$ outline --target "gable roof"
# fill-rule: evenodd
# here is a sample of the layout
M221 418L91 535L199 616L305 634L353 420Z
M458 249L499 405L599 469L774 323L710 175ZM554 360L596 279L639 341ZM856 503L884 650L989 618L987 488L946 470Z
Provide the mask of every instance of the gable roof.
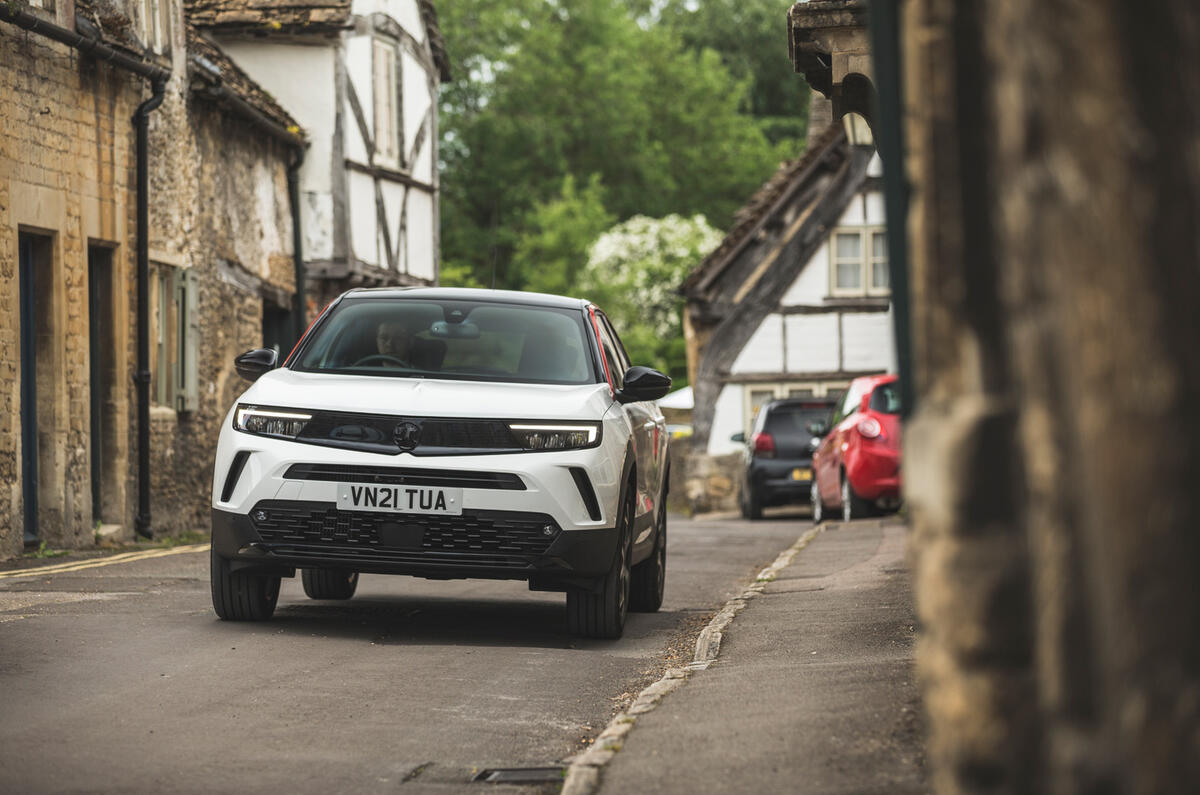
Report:
M719 245L690 273L681 286L681 291L684 295L697 297L713 285L748 244L753 241L759 231L787 206L789 199L812 177L816 165L827 157L848 150L844 129L840 125L831 125L809 144L802 157L784 162L735 215L733 227Z
M220 85L271 121L298 137L303 134L298 123L272 96L248 75L220 48L201 34L190 24L186 24L187 48L190 59L202 69L208 81L217 80Z
M300 33L320 34L336 32L350 28L352 0L184 0L188 20L199 28L229 32L250 32L262 35L277 33L295 34ZM450 63L432 0L416 0L425 29L435 65L443 82L451 80Z
M270 0L184 0L189 21L201 28L231 30L256 30L263 33L278 32L330 32L348 27L352 0L285 0L277 3Z

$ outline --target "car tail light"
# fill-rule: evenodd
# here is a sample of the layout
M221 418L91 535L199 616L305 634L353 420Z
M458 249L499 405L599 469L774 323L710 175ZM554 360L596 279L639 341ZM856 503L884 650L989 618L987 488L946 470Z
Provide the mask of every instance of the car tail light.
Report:
M768 433L761 432L753 435L752 440L754 452L769 457L775 456L775 445L773 437Z
M874 439L880 436L882 432L882 427L876 418L866 417L859 422L857 428L860 435L865 438L870 439Z

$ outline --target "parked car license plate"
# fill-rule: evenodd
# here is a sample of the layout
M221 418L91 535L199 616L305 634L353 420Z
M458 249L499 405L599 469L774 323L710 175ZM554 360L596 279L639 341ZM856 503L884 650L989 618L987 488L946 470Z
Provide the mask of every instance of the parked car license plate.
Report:
M797 481L810 481L812 478L812 473L810 468L793 468L791 475L792 480Z
M337 493L337 507L342 510L432 514L462 515L462 488L434 488L398 485L376 485L349 483L339 483Z

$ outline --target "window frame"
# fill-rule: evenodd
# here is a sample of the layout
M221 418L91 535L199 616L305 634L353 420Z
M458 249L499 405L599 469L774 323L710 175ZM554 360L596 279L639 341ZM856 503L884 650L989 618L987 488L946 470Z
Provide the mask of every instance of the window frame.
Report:
M829 294L836 298L869 297L891 297L890 256L886 250L883 257L876 256L874 246L876 234L882 234L886 248L886 225L871 225L844 227L837 227L830 233L828 245L829 255ZM838 235L859 236L859 254L857 261L859 276L859 287L840 287L838 283L838 267L852 261L839 257L837 250ZM876 268L880 263L888 267L888 287L874 287Z
M399 170L404 167L404 142L402 97L400 91L402 77L401 54L397 42L375 35L372 39L372 108L373 160L377 164ZM380 125L383 117L388 117L388 135L384 135ZM381 69L379 59L386 55L386 61ZM380 144L386 137L387 147Z

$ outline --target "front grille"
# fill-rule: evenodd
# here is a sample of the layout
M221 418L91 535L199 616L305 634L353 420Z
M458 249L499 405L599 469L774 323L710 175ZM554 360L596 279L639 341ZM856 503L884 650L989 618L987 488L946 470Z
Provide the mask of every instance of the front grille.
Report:
M338 510L333 503L267 500L258 502L250 514L252 522L269 549L296 556L317 555L349 559L385 560L438 563L471 563L502 566L528 566L530 557L544 555L560 528L551 516L537 513L502 511L465 510L461 516L402 514Z
M384 415L354 414L339 412L317 412L305 426L297 440L337 447L396 455L402 450L395 440L395 431L398 425L410 423L419 427L418 444L410 452L413 456L436 455L456 455L523 451L506 423L494 420L427 418Z
M401 485L454 487L502 490L525 490L525 484L518 475L507 473L392 467L382 467L362 465L310 464L292 464L283 476L288 479Z

